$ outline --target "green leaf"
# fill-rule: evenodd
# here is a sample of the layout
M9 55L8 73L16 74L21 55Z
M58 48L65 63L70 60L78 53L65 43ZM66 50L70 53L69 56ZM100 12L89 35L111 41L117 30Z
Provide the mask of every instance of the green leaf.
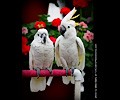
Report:
M30 29L33 29L34 27L35 22L32 22L29 24L28 25L27 27Z
M32 33L28 33L26 36L28 39L32 36L34 35Z
M94 50L93 43L89 43L88 49L92 51ZM92 42L92 41L91 40L91 42Z
M45 23L49 22L47 20L47 17L50 17L50 15L44 14L42 15L37 15L40 17L40 21L44 21Z
M93 64L90 60L87 64L86 62L86 66L89 67L93 67Z
M51 22L46 22L47 27L48 26L51 26Z
M81 17L81 21L87 21L87 19L83 17Z
M88 57L90 57L90 54L86 52L85 56Z
M89 44L86 40L82 39L83 43L85 47L86 48L87 48Z
M37 31L38 30L34 29L29 31L33 34L35 34Z
M88 67L93 67L94 62L92 61L90 57L86 57L85 61L86 63L84 64Z
M92 30L93 29L93 25L89 25L88 28L88 30Z
M29 30L31 31L27 34L26 35L27 38L30 39L28 38L33 38L34 36L37 31L38 30L32 29L34 30Z
M50 30L49 33L50 36L54 36L56 38L61 34L57 31L59 30Z

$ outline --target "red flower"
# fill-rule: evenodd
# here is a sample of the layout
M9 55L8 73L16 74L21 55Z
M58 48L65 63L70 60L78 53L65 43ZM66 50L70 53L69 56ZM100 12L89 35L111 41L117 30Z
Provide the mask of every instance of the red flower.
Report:
M73 0L73 4L75 7L79 7L83 8L88 6L88 0Z
M22 45L22 52L25 56L26 55L29 53L30 47L29 45Z
M22 36L22 44L27 44L28 40L26 37Z
M62 9L61 7L60 13L64 14L62 15L67 15L70 11L71 10L67 7L63 7Z
M37 29L45 28L46 27L46 23L42 21L36 21L34 27Z
M55 38L52 36L49 37L52 42L55 43L56 42L56 38Z
M61 24L61 19L59 18L57 18L52 21L52 26L57 27Z
M22 53L25 55L27 55L30 49L30 47L31 46L27 45L28 39L26 37L22 36Z

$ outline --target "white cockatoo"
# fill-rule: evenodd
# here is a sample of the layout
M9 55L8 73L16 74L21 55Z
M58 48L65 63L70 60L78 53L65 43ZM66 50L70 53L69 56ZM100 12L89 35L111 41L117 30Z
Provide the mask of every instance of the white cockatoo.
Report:
M31 92L38 92L39 90L42 91L46 89L46 77L39 77L40 73L40 70L43 69L49 69L47 70L52 71L52 67L54 58L54 47L53 43L49 38L48 31L45 29L39 29L34 36L34 40L32 41L29 53L29 69L31 70L35 70L37 71L37 75L39 76L35 77L31 77L30 84L30 88ZM50 81L47 83L51 84L49 83L51 82L53 77L49 77L48 81Z
M76 17L71 17L75 14L76 10L75 7L62 19L60 27L60 30L59 30L61 34L57 39L55 45L55 58L57 66L62 66L64 70L65 69L66 69L66 73L68 73L68 69L72 69L72 75L74 72L74 68L80 69L79 70L83 73L81 74L85 73L83 72L85 65L85 50L84 45L82 41L78 36L77 38L77 33L75 28L76 24L77 23L73 20L70 20ZM72 84L75 84L75 81L73 76L62 76L63 83L65 84L69 84L70 80Z

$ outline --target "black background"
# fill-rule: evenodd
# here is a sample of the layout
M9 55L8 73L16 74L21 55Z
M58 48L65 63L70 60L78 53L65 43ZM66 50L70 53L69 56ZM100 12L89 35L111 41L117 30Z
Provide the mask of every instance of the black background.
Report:
M51 86L52 87L47 87L46 91L37 93L31 93L29 90L29 79L22 78L21 72L22 68L22 61L21 42L21 34L22 16L21 18L22 10L21 12L22 3L21 1L17 1L13 2L11 0L9 4L9 2L6 3L8 4L7 6L5 2L5 8L1 8L2 12L3 18L1 18L1 22L4 24L1 23L1 30L3 30L3 32L1 32L3 39L1 42L1 46L3 54L1 55L3 55L2 60L5 61L0 64L5 66L1 67L3 68L3 72L1 76L3 75L3 77L1 77L1 84L2 82L4 86L2 91L5 95L3 98L10 97L8 98L14 99L27 100L25 99L32 100L39 100L37 99L46 100L50 99L55 100L73 100L74 94L74 85L70 84L69 86L63 85L60 77L58 78L54 78L53 82ZM98 9L96 6L96 2L95 4L95 8L97 8L95 11L95 30L97 34L96 34L95 38L95 42L96 42L98 47L97 50L98 55L97 53L98 59L97 57L98 78L98 93L97 91L98 96L97 100L103 100L103 60L103 39L101 39L100 34L101 33L99 25L100 23L98 13L97 14ZM85 90L82 94L81 97L83 98L80 100L94 100L94 92L94 68L85 68L85 73L86 73L85 77L85 81L84 84ZM6 95L7 93L9 96Z

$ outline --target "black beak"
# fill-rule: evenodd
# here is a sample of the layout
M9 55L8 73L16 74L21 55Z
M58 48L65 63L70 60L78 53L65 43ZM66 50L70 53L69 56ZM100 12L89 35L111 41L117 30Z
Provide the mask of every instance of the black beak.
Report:
M43 37L43 42L46 43L46 37L47 36Z
M44 45L46 42L46 33L42 33L44 34L41 34L42 42Z
M66 30L65 26L62 25L60 28L60 32L63 37Z

